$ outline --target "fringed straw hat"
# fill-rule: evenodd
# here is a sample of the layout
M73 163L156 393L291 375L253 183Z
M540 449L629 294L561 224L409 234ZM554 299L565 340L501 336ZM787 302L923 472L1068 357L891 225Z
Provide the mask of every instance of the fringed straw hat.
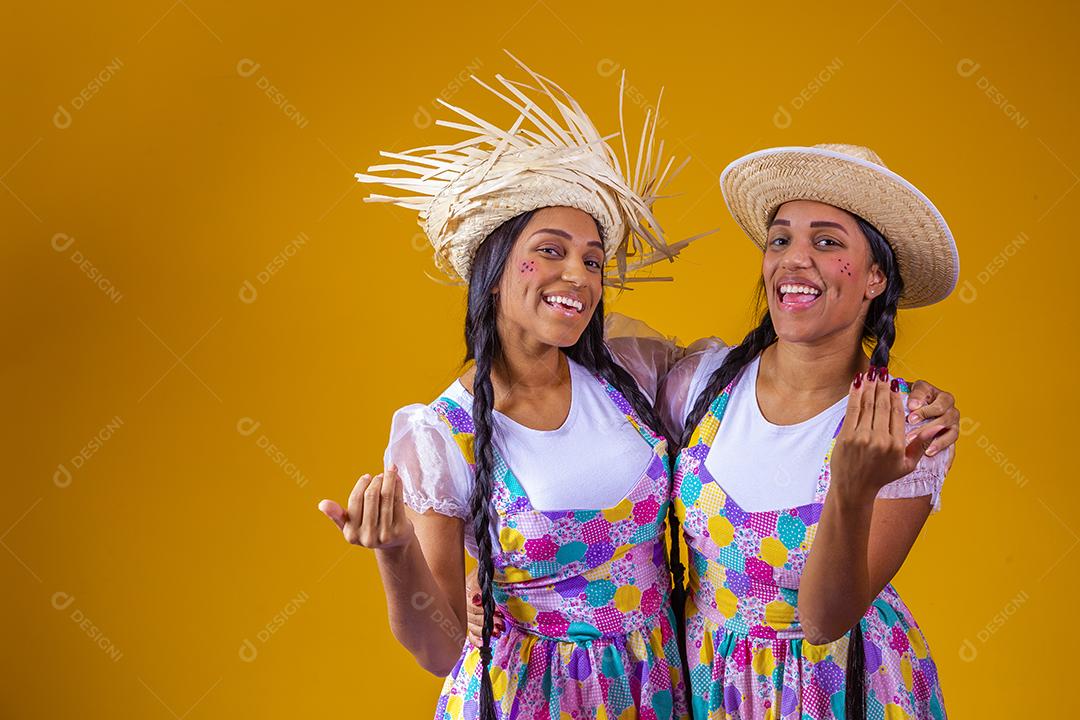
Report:
M795 200L813 200L841 208L866 220L882 233L893 250L905 285L897 307L912 308L933 304L946 298L957 284L959 269L958 253L951 231L941 214L929 199L911 183L886 167L878 155L868 148L843 144L821 144L810 147L779 147L758 151L737 159L726 167L721 176L720 183L729 210L742 229L761 249L765 249L769 224L782 204Z
M651 209L666 181L674 177L687 161L672 171L673 158L664 159L664 141L655 146L658 111L647 113L632 170L622 116L622 85L619 100L620 132L602 137L578 103L556 83L534 72L507 52L532 80L532 84L495 76L505 90L495 89L473 76L473 80L511 107L518 115L507 129L438 98L438 102L466 121L436 120L436 124L465 132L469 136L454 144L427 146L405 151L379 153L395 162L373 166L355 176L360 183L377 183L413 194L402 196L370 194L365 201L392 203L418 212L418 222L434 248L436 266L454 280L467 282L477 246L498 226L521 213L545 207L568 206L589 213L601 226L606 261L614 265L615 276L606 275L605 283L618 286L637 280L666 280L671 278L627 277L629 273L664 259L672 259L689 243L706 233L669 245ZM623 165L607 141L622 134ZM546 112L540 101L548 102L553 109Z

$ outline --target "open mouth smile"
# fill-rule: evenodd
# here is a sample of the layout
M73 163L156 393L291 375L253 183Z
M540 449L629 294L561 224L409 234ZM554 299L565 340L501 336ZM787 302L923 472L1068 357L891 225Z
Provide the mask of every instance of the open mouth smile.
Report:
M781 307L787 310L799 310L808 308L814 304L822 294L822 290L815 285L804 282L783 282L778 287L778 296Z
M543 297L545 304L556 312L565 317L573 317L582 313L584 309L584 304L577 298L567 294L545 294Z

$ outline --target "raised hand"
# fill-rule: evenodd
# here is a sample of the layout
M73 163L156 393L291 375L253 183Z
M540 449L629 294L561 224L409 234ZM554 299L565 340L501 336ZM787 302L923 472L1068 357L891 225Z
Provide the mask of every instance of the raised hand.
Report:
M403 486L394 464L382 474L361 476L351 492L346 509L332 500L323 499L317 507L338 526L348 543L379 550L405 547L416 538L414 526L405 511L403 496Z
M833 449L831 460L832 483L840 490L854 497L872 499L883 486L913 471L926 450L941 427L928 425L914 432L914 437L909 444L905 430L905 410L897 379L890 379L885 368L871 367L867 373L857 373L851 387L844 422Z

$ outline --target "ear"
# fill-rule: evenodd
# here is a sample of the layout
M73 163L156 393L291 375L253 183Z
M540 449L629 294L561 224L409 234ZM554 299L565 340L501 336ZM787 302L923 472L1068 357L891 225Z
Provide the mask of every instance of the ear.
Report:
M888 282L886 277L879 267L876 263L872 266L868 276L865 299L872 300L882 295L886 288Z

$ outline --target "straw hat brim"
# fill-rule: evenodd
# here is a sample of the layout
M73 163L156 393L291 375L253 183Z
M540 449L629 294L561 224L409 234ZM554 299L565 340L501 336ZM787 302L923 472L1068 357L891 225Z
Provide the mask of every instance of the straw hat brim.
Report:
M768 226L780 205L793 200L812 200L838 207L865 219L882 233L894 251L905 286L897 307L911 308L929 305L945 299L957 285L959 271L958 253L951 231L941 214L925 194L901 176L881 165L827 149L808 147L780 147L755 152L735 160L721 174L720 183L728 209L745 233L764 251L767 242Z

